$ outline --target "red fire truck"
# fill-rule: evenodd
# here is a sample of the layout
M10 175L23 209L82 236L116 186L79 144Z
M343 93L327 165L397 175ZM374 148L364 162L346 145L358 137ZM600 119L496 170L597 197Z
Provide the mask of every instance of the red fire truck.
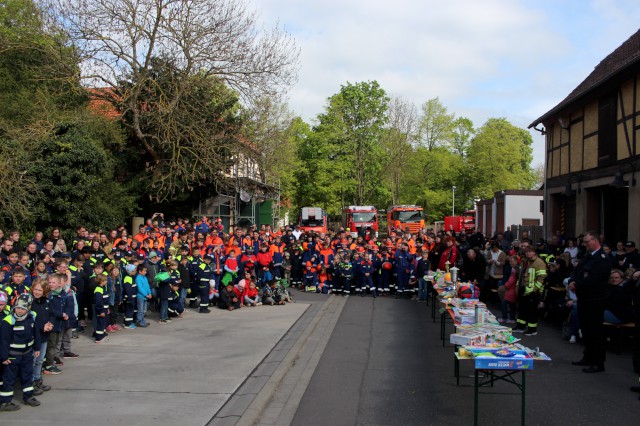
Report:
M399 230L404 231L408 228L411 233L417 233L420 229L424 229L425 224L423 208L415 205L400 205L396 206L392 206L387 209L387 226L389 235L392 231Z
M301 232L308 232L327 233L327 214L322 208L316 207L303 207L301 211L300 217L298 225Z
M462 232L471 233L475 228L475 210L469 210L465 211L463 216L446 216L444 219L444 230L447 231L452 230L456 232Z
M359 235L366 237L367 233L372 237L377 237L379 228L377 209L373 206L349 206L343 209L343 225L348 231L353 238L355 238Z

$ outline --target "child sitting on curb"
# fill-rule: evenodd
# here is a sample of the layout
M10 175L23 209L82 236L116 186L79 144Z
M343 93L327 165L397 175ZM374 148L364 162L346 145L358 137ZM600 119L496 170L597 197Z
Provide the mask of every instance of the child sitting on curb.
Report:
M284 305L285 303L281 295L276 286L276 280L271 280L268 284L263 290L263 304L272 306L275 305Z
M237 297L232 282L228 282L225 287L220 293L220 299L217 306L221 309L225 309L231 311L240 308L240 301Z
M253 281L249 281L249 287L245 289L244 300L244 304L248 306L257 306L262 305L258 291L256 285Z

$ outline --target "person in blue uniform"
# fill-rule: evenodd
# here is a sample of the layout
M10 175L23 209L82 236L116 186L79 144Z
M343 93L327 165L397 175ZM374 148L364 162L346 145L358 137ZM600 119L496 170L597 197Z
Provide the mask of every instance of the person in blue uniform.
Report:
M214 255L208 254L203 257L203 263L199 266L197 275L199 296L200 298L199 313L210 313L209 306L210 301L209 298L209 294L212 283L215 287L214 274L212 268L210 267L211 263L214 259Z
M354 273L353 266L346 255L341 261L338 266L338 274L341 280L342 293L340 294L346 295L350 295L353 278Z
M175 317L182 318L182 315L185 309L181 299L180 292L180 284L172 280L171 285L171 293L168 300L168 311L169 317Z
M397 283L397 293L396 297L402 297L406 292L410 292L408 285L413 258L413 257L408 251L408 244L403 243L400 250L397 250L394 256L394 260L396 271Z
M306 264L304 273L303 274L303 285L306 292L319 292L318 283L318 278L315 270L310 260Z
M107 336L106 329L108 321L109 309L109 293L106 291L107 279L104 275L99 275L95 277L96 286L94 293L94 300L96 323L96 327L94 333L95 343L101 343L109 340L104 340Z
M601 246L598 233L594 231L587 231L584 236L583 241L587 248L587 252L575 269L573 276L569 278L569 290L575 291L578 301L578 317L585 347L582 359L572 363L573 365L584 366L583 373L596 373L605 371L605 359L606 349L603 326L604 314L604 302L606 289L612 266L610 261Z
M29 293L30 288L25 284L26 272L20 267L13 269L9 282L4 289L4 292L8 295L9 299L9 303L12 307L19 295Z
M134 322L137 305L137 285L134 278L136 274L137 268L135 264L127 264L125 267L127 274L123 279L123 298L125 315L124 316L124 327L130 329L135 329L137 328Z
M39 355L41 344L39 331L35 325L35 315L30 310L32 299L31 294L21 294L16 300L10 314L1 321L0 330L0 362L3 366L2 376L3 382L0 392L0 411L15 411L21 407L12 402L16 381L20 379L23 400L26 405L39 406L40 402L33 396L33 359Z
M365 297L368 288L374 298L378 297L377 296L377 290L376 285L373 279L375 271L373 262L371 258L371 254L365 254L365 258L360 267L363 275L362 287L361 291L361 296Z

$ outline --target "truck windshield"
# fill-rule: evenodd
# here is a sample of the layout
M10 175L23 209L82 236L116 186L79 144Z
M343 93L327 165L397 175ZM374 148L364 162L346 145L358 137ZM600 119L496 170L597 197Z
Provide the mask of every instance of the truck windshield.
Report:
M314 219L302 219L300 224L302 225L300 226L311 227L316 227L323 226L324 224L322 219L320 218L316 218Z
M376 222L376 213L374 212L359 212L357 213L353 213L353 222L357 223Z
M397 220L401 221L402 222L418 222L422 220L422 211L417 210L419 211L403 211L397 212Z

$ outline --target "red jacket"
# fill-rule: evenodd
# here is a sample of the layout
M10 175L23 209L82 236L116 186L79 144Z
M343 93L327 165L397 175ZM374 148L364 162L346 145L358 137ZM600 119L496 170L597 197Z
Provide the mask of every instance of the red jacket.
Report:
M449 261L449 266L451 267L455 266L457 260L459 256L459 252L456 246L452 246L445 249L442 254L439 262L438 269L442 270L442 271L446 270L446 262Z
M257 257L257 262L260 266L261 267L269 267L273 260L272 254L269 252L263 252L261 251L257 254L256 259Z
M245 290L244 295L249 297L252 298L256 297L258 294L258 289L254 287L255 288L248 287L250 288L245 288Z
M233 288L233 290L237 298L241 301L243 301L243 296L244 296L246 291L244 287L240 287L237 285L236 284Z
M513 303L517 303L517 294L516 290L517 278L516 276L517 268L512 268L509 278L504 285L506 290L504 297L506 301Z

